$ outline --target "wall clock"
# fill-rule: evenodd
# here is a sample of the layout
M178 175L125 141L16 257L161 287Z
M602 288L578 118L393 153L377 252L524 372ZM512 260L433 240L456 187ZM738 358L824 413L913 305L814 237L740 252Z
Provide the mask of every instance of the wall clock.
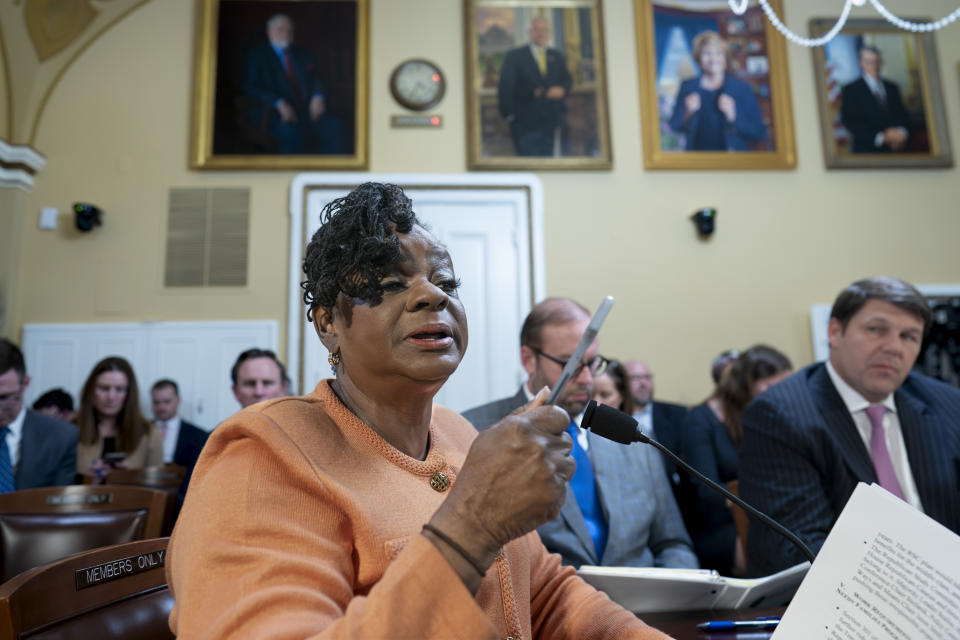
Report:
M424 59L410 59L399 64L393 71L390 78L390 90L395 100L401 105L411 110L420 111L430 109L441 101L445 92L445 80L442 72L436 64Z

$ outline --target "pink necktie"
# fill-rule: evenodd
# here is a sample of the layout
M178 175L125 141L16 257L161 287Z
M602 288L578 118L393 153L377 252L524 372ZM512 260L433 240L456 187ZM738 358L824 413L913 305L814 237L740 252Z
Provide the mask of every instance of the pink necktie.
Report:
M886 409L883 405L872 405L865 409L871 424L870 450L880 486L900 498L904 499L902 489L894 470L890 454L885 441L885 431L883 425L883 419Z

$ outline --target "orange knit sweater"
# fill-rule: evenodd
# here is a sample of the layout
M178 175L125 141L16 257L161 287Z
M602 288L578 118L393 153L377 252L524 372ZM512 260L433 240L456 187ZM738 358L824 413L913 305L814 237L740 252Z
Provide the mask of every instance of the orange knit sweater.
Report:
M476 595L472 596L432 543L418 533L448 493L434 491L429 482L435 471L443 471L454 481L476 432L459 414L435 405L430 430L430 447L426 460L418 461L393 448L342 405L324 380L310 396L267 401L238 413L215 430L200 457L169 548L167 574L176 603L170 617L171 629L181 638L506 638L666 638L580 580L569 567L562 567L558 556L548 554L534 532L512 541L487 572Z

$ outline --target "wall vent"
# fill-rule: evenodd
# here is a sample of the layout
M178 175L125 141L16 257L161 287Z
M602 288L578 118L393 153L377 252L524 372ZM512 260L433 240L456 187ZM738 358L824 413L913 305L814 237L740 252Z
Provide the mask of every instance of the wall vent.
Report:
M169 287L230 286L247 286L247 276L250 190L246 188L172 188L170 192L166 244L164 286Z

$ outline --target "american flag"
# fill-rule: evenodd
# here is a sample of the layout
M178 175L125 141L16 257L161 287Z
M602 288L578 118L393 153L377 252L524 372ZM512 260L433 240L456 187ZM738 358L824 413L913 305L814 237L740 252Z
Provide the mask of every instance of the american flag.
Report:
M849 135L842 123L840 115L841 102L842 98L842 88L836 78L834 72L834 66L832 62L828 60L825 70L825 77L827 89L828 107L829 116L833 125L833 136L839 148L847 145L849 141Z

